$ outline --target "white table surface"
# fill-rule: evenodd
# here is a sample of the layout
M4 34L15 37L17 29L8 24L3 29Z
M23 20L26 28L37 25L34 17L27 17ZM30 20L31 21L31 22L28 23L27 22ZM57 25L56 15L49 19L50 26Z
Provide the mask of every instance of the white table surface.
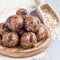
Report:
M35 5L34 0L0 0L0 11L1 11L5 12L10 10L11 9L16 8L23 7L25 7L23 6L28 7L28 10L30 6L31 7ZM56 41L52 41L50 45L46 50L46 55L48 56L44 57L46 58L41 60L60 60L60 40L55 39L57 40ZM47 2L51 3L52 5L60 16L60 0L44 0ZM22 59L18 58L19 59L15 58L16 59L12 58L11 58L0 55L0 60L29 60L29 58L25 59L27 58ZM40 59L36 59L34 60L38 60ZM37 57L37 56L36 55L36 57ZM31 56L31 58L32 58L32 57Z

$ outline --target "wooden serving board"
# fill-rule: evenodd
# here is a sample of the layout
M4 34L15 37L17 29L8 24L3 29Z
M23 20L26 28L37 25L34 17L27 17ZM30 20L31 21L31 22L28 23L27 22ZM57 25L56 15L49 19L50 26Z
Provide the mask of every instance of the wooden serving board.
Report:
M46 26L42 24L46 29L47 31L47 38L44 40L42 40L36 44L36 47L28 49L24 49L21 47L8 48L5 47L0 44L0 54L11 57L20 58L25 57L29 57L37 54L45 50L49 45L51 41L51 36L50 31Z

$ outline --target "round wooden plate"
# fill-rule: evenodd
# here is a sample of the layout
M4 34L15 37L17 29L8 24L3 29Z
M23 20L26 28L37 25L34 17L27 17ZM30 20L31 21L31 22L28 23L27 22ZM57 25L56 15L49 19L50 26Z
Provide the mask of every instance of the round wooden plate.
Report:
M0 54L5 55L10 57L21 58L19 57L23 58L21 57L27 57L35 55L45 50L49 45L51 41L51 36L50 31L46 26L41 23L45 28L47 31L47 38L44 40L42 40L35 45L37 46L29 49L24 49L21 47L8 48L3 46L0 44ZM7 13L6 13L0 17L0 20L3 20L4 23L4 19L5 21L7 17L11 15L15 14L15 12L12 13L11 11Z

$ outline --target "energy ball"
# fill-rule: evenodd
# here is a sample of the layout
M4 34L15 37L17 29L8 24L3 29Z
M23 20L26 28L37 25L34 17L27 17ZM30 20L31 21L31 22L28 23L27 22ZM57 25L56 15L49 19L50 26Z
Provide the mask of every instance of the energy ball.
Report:
M37 32L38 28L39 30L40 25L40 21L38 17L34 16L28 15L25 20L25 29L28 31Z
M21 16L15 15L13 15L9 17L8 18L6 22L6 24L11 31L17 31L17 30L22 28L23 26L23 18Z
M12 32L8 33L4 33L3 37L2 38L2 44L3 46L11 48L16 46L18 44L19 40L18 36L15 32Z
M0 23L0 35L2 35L6 32L9 32L10 30L8 28L4 23Z
M47 36L47 32L44 26L42 25L41 25L37 33L37 38L39 42L41 39L45 39Z
M17 10L16 14L19 15L21 15L23 18L24 20L27 14L28 14L26 9L22 8L18 10Z
M26 48L30 48L34 46L34 44L38 43L37 42L37 38L35 34L31 32L27 32L29 33L24 33L21 38L21 45L22 47L28 49Z

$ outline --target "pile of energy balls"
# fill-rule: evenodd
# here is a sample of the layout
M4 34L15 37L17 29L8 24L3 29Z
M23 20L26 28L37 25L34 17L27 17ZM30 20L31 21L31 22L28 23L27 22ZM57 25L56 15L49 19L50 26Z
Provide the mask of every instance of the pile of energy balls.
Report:
M20 47L21 45L21 47L26 49L34 47L35 45L36 44L41 41L41 40L46 38L47 36L47 32L45 28L41 23L39 18L37 16L33 16L29 14L28 13L26 9L19 9L18 11L17 9L16 15L9 16L6 21L5 23L0 23L0 44L4 46L5 47L11 48L19 46Z

